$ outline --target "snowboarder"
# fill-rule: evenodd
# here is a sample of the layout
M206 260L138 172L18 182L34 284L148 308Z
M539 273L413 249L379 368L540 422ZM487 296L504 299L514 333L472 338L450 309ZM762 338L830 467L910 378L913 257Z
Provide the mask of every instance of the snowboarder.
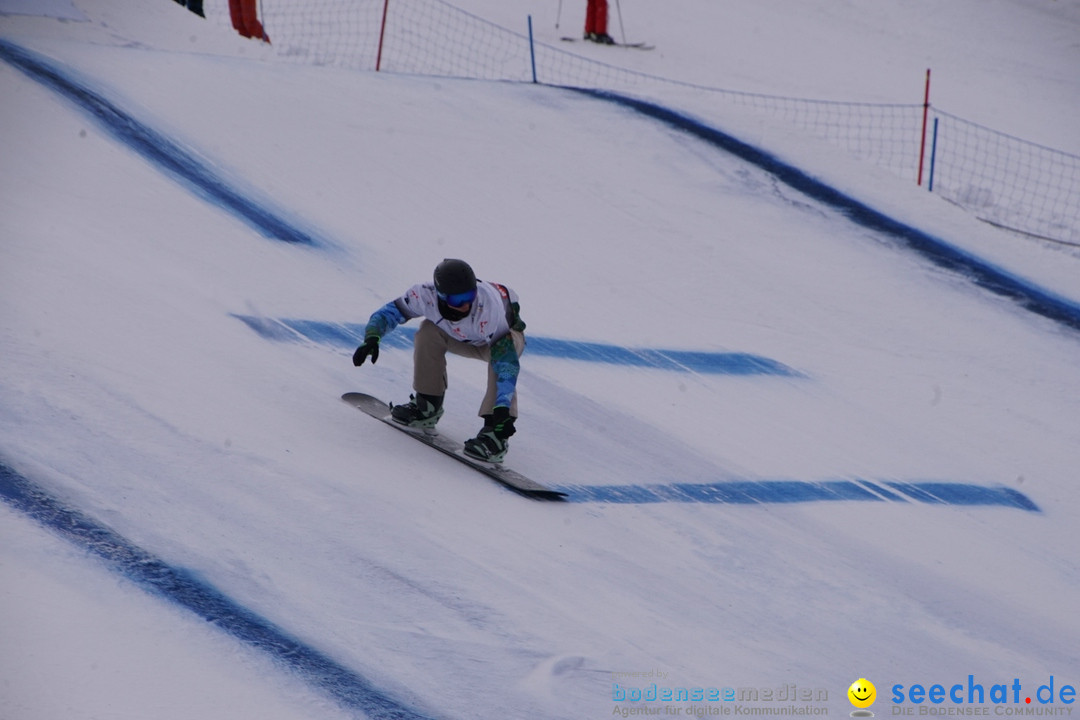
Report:
M588 0L584 35L584 39L601 44L612 45L616 43L607 31L608 5L606 0Z
M353 364L359 368L369 356L373 365L378 358L380 339L399 325L414 318L423 317L414 339L414 392L407 404L392 406L391 415L396 422L414 428L433 429L444 412L443 403L448 383L446 368L446 352L488 362L488 387L479 412L485 423L477 436L464 443L465 453L480 460L502 462L508 449L508 439L514 434L517 411L516 383L520 367L519 358L525 347L524 329L517 294L500 284L478 280L469 264L459 259L444 259L434 270L433 282L414 285L403 295L387 303L372 314L365 328L365 341L353 354Z

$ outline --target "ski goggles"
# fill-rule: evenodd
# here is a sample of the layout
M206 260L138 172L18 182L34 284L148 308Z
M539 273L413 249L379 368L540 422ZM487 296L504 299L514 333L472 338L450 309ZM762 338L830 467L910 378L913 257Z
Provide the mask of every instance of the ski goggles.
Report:
M437 292L438 298L451 307L461 307L475 300L477 293L476 288L465 292L452 294Z

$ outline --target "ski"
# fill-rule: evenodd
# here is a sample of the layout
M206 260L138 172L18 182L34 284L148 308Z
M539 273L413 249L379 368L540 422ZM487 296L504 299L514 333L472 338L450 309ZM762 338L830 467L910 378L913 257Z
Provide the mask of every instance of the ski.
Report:
M649 50L655 49L655 45L651 45L644 42L624 43L615 42L611 45L597 43L593 43L603 47L617 47L630 49ZM559 39L565 42L585 42L584 38L579 38L567 36L564 36Z
M463 444L437 434L432 434L412 429L393 421L390 415L390 405L370 395L354 392L342 394L342 400L378 420L400 431L478 471L517 493L534 499L558 501L566 499L566 493L551 489L519 473L500 464L489 463L469 457L463 453Z

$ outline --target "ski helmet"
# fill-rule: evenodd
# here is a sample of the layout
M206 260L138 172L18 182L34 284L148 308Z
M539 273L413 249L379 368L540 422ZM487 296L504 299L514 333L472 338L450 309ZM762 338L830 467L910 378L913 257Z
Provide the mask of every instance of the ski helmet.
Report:
M476 297L477 283L475 275L471 267L460 259L444 259L434 270L434 283L438 301L438 308L441 316L453 322L457 322L468 316L472 309L472 304Z
M476 278L473 269L465 262L458 259L445 259L434 269L434 282L436 290L440 295L447 296L473 292L477 286Z

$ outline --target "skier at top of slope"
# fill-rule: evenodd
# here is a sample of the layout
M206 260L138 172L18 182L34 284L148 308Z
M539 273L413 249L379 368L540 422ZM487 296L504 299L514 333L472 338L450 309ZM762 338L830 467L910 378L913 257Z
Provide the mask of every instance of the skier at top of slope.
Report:
M614 40L607 32L608 10L607 0L588 0L584 35L584 39L601 44L610 45L616 44Z
M516 386L525 339L517 294L505 286L477 279L471 267L460 259L445 259L434 270L433 282L417 284L373 313L365 327L365 341L353 354L353 364L359 368L369 356L373 365L378 358L380 339L399 325L415 318L424 317L414 339L414 393L407 404L393 406L391 416L397 422L413 428L433 428L444 412L443 403L448 381L446 370L446 352L488 362L488 386L479 413L485 424L476 437L465 442L465 454L489 462L502 462L508 449L508 439L516 432L517 402Z

